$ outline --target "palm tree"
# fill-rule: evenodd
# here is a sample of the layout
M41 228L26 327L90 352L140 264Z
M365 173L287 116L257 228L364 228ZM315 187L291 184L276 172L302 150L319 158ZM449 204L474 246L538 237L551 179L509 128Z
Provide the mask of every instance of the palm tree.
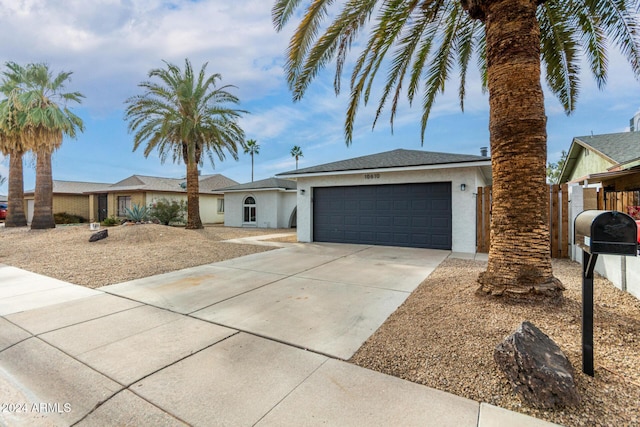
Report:
M293 147L290 153L292 157L295 157L296 163L296 171L298 168L298 161L300 157L303 157L302 149L297 145Z
M258 145L256 140L251 139L246 142L246 144L244 148L244 153L246 154L250 154L251 158L251 180L253 183L254 179L254 155L258 155L259 154L260 146Z
M9 171L8 198L8 209L5 221L5 227L20 227L28 225L24 210L23 162L23 156L25 149L15 126L15 109L9 97L0 101L0 152L10 158ZM0 91L7 96L12 90L6 86L7 82L6 79L1 86Z
M228 92L229 86L216 87L216 82L221 79L220 74L206 75L206 62L202 67L198 75L194 74L190 61L186 58L184 71L177 66L165 61L166 69L152 69L147 77L160 79L159 84L148 80L137 85L145 90L144 94L134 96L126 100L127 107L124 118L130 121L128 127L130 132L135 132L134 141L134 151L145 141L145 158L156 148L163 163L170 154L174 162L183 160L187 170L187 229L203 229L199 208L199 178L198 167L202 162L202 154L206 152L213 166L213 155L224 161L226 150L234 159L238 160L238 145L244 146L244 133L236 121L245 111L228 107L240 103L237 97Z
M350 81L350 99L345 122L346 144L351 144L355 117L360 103L371 99L375 76L386 75L373 126L385 107L389 107L391 126L404 88L410 103L418 98L423 110L421 121L423 139L432 105L455 69L460 75L459 98L463 108L468 65L472 57L477 58L489 97L490 113L489 123L493 180L493 200L490 249L488 267L477 280L485 293L519 298L556 298L562 295L563 286L553 275L550 256L546 190L546 120L541 78L541 62L545 64L547 85L560 101L568 114L574 110L579 87L579 73L583 52L599 86L605 85L607 75L607 46L616 45L627 58L636 76L640 76L640 45L636 12L640 5L638 0L542 0L353 0L343 3L340 10L328 12L332 0L310 2L289 44L286 68L289 85L295 100L301 99L312 80L329 61L336 57L335 91L340 92L340 77L349 52L360 32L368 30L368 38L355 62ZM272 11L275 28L281 30L302 3L298 0L276 0ZM336 17L323 28L323 23L329 16ZM377 73L387 65L389 71Z
M61 72L54 76L46 63L32 63L24 67L14 62L6 63L8 70L5 74L7 87L11 87L9 98L17 114L15 129L23 147L32 150L36 155L36 181L34 199L34 213L31 225L31 229L43 229L56 227L53 215L53 186L51 162L52 153L62 144L64 134L75 139L78 130L83 131L84 127L81 119L69 110L67 102L80 102L84 96L78 92L64 92L65 84L70 78L72 72Z

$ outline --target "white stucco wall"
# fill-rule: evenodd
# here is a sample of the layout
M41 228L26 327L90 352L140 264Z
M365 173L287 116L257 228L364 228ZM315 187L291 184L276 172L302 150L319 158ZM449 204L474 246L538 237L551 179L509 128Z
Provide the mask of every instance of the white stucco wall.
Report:
M290 224L291 216L297 205L297 190L291 190L293 191L281 192L278 193L278 228L289 228Z
M298 177L297 214L297 226L298 242L313 242L312 212L313 187L396 184L409 183L451 182L452 188L452 252L476 253L476 200L475 195L477 186L486 186L484 178L478 167L461 167L459 168L410 171L374 172L380 177L375 179L366 179L364 171L347 174L313 177ZM460 187L463 182L466 186L466 191L461 191ZM305 194L300 194L303 189Z
M238 227L249 226L243 223L243 204L246 197L250 196L254 197L256 204L256 223L254 226L262 228L288 228L290 216L296 205L296 194L295 190L290 191L272 190L267 190L257 191L238 192L229 192L225 193L225 209L224 222L225 226Z

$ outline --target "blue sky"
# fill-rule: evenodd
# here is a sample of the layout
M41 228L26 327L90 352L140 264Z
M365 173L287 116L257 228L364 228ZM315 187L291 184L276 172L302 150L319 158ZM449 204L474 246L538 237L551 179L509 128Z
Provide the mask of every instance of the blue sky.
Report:
M73 107L74 112L83 118L86 130L75 140L65 139L62 148L53 155L53 179L113 183L134 174L174 177L184 177L184 164L160 163L155 152L145 159L141 150L133 152L132 138L123 119L124 100L140 91L136 84L146 79L149 69L163 67L162 59L182 66L188 57L196 69L208 61L208 72L222 74L222 83L238 86L233 92L241 99L241 108L251 112L240 121L247 138L258 140L261 150L255 161L255 180L266 178L295 168L295 160L288 154L294 145L300 146L304 154L299 167L304 167L399 148L477 154L482 146L488 146L488 97L480 91L478 75L470 75L464 113L460 112L457 97L457 81L451 80L444 95L437 99L422 147L419 125L420 109L401 105L392 135L386 114L371 131L373 106L360 109L351 147L345 146L343 130L348 90L337 97L332 88L333 68L329 68L316 79L301 102L293 103L283 75L284 55L293 25L278 33L273 29L270 12L273 2L266 0L173 0L0 0L0 65L11 60L19 63L46 62L53 71L74 71L68 89L82 92L86 97L82 105ZM566 117L557 99L546 93L549 161L556 161L563 149L567 151L574 136L626 131L633 115L640 107L640 85L633 77L627 64L615 51L611 52L608 85L600 92L588 73L582 73L581 93L575 114ZM239 160L216 161L215 168L206 160L201 173L221 173L239 182L251 181L251 163L248 155L240 154ZM33 188L35 182L34 159L26 159L25 189ZM7 176L8 160L0 156L0 174ZM0 193L7 194L6 182L0 189ZM342 87L349 85L347 75Z

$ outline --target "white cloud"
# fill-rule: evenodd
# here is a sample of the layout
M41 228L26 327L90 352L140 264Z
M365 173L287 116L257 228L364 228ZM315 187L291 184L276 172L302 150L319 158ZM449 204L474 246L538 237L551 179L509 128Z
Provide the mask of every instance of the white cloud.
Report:
M0 0L0 38L13 41L0 45L0 62L15 61L21 63L40 61L48 62L53 70L68 70L74 72L72 86L86 95L85 105L91 108L121 109L123 100L137 91L136 84L145 79L149 69L163 66L162 59L181 65L188 56L197 70L203 62L209 62L208 72L223 74L223 83L238 86L241 99L259 97L271 91L282 82L281 60L277 59L284 53L287 35L276 33L272 26L270 16L271 3L259 0L236 2L206 2L147 0L143 1L121 0L47 0L27 0L19 2L12 0Z

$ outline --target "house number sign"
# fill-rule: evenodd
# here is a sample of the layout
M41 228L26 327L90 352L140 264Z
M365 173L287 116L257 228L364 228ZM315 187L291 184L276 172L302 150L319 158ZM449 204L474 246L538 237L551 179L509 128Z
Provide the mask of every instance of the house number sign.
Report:
M380 178L380 174L378 173L374 173L372 174L364 174L364 178L367 180L374 179L378 179Z

